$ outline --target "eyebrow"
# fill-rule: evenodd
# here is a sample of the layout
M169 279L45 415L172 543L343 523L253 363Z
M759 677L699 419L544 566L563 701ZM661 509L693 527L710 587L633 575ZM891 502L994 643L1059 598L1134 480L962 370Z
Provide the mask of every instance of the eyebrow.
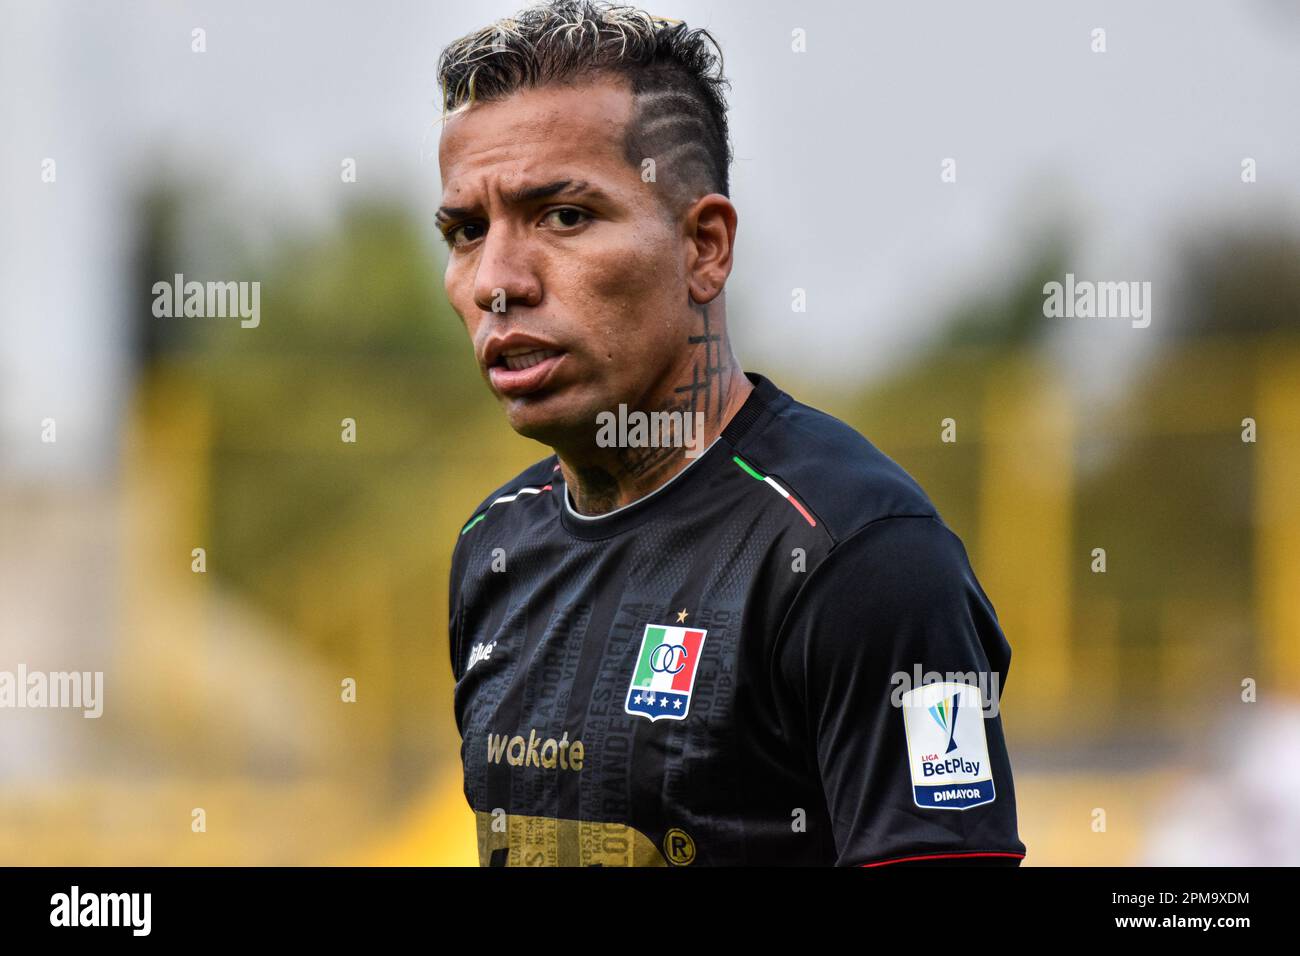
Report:
M566 194L585 194L598 199L607 199L606 195L599 189L584 181L559 180L531 187L523 187L505 195L505 201L510 205L518 205ZM443 222L468 217L479 211L480 207L476 205L465 207L441 206L435 214L436 221Z

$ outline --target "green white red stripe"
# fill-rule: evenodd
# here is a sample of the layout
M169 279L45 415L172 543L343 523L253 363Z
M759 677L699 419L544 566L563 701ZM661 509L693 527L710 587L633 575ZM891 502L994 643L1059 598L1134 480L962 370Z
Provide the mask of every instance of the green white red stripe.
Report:
M501 496L493 500L484 511L476 515L462 528L460 535L463 535L484 518L490 508L498 504L512 502L522 495L535 495L552 489L553 485L549 484L539 487L524 487L511 494Z
M765 483L774 489L794 507L810 526L816 527L816 521L801 503L774 479L770 476L766 476L761 474L749 464L733 454L733 461L752 477Z

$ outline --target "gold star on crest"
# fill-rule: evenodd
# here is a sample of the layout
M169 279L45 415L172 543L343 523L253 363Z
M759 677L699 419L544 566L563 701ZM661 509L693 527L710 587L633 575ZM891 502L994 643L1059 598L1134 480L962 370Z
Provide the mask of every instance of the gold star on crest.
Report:
M683 609L677 613L677 623L683 623L688 615L687 609Z

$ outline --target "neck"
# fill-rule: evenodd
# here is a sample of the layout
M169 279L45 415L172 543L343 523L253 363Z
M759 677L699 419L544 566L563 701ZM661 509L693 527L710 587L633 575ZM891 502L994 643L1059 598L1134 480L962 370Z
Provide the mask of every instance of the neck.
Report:
M597 516L631 503L659 488L689 464L718 437L753 389L734 356L720 313L719 302L715 299L713 316L708 305L692 304L698 318L681 361L664 386L656 390L644 408L634 410L649 413L680 413L684 423L689 415L690 445L684 448L680 432L673 443L660 436L660 447L585 446L579 451L556 449L562 472L578 513Z

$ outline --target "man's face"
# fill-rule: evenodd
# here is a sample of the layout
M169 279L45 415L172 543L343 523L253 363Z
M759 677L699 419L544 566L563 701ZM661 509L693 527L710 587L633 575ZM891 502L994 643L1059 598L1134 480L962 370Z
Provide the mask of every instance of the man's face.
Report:
M450 302L466 324L481 369L516 432L551 445L596 432L596 414L625 402L633 409L654 402L679 371L690 333L683 238L659 201L654 182L646 183L624 154L624 133L634 105L629 85L616 79L600 79L578 86L547 86L522 91L500 101L477 104L446 123L439 146L444 210L453 209L450 218L439 217L439 227L452 243L444 280Z

